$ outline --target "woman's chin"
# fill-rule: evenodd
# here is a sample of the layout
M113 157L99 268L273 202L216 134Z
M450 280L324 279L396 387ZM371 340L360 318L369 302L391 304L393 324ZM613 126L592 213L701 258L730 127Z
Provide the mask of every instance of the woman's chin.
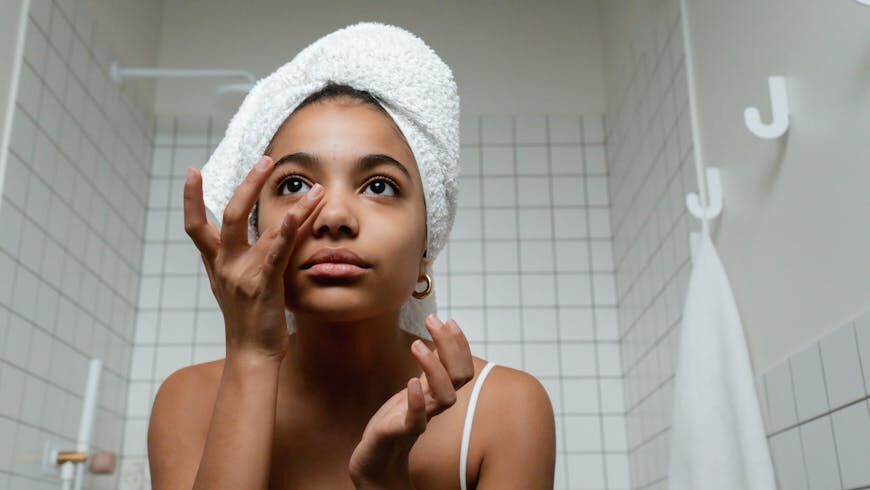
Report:
M358 288L332 286L313 288L296 295L292 301L287 301L288 309L295 314L314 317L323 321L342 322L353 321L368 318L394 310L398 310L402 303L396 299L391 299L380 295L376 297L371 294L372 290L368 288Z
M363 290L340 287L322 287L296 296L292 303L288 301L288 307L291 311L306 315L310 315L334 321L342 321L352 319L371 311L375 300Z

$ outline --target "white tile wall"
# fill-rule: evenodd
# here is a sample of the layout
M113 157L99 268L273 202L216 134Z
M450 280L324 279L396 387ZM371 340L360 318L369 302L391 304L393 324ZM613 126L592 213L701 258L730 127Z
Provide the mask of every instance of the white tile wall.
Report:
M683 52L678 2L658 2L653 9L656 15L643 19L656 42L643 44L643 48L622 71L625 77L616 82L618 107L607 107L606 164L609 174L608 192L603 194L597 182L587 181L587 199L603 206L610 204L612 218L609 222L590 214L589 230L594 234L613 232L612 251L598 249L596 254L615 264L615 281L605 275L596 277L604 286L596 289L596 299L618 307L618 327L614 326L610 334L620 339L618 354L610 354L613 372L624 372L624 395L631 488L666 489L668 447L675 354L690 265L688 242L689 232L699 227L686 212L683 196L696 189ZM603 165L605 159L596 154L594 161Z
M841 473L842 488L856 488L870 486L870 467L867 462L870 458L870 402L865 397L864 401L853 404L832 414L834 433L836 440L836 452Z
M59 488L59 479L40 470L44 442L53 441L74 449L90 357L104 361L92 447L96 450L117 451L123 445L123 422L127 412L128 379L135 323L152 147L152 116L137 93L128 86L121 89L108 81L108 64L115 55L82 2L32 0L29 12L19 93L15 102L7 174L0 204L0 360L0 490ZM117 489L120 475L84 476L85 489Z
M821 354L819 348L812 348L804 351L792 357L790 362L793 378L796 382L794 386L794 393L796 405L796 416L801 420L805 420L828 411L830 407L821 360Z
M864 340L870 332L870 309L855 320L847 323L764 373L759 391L761 399L777 477L781 488L822 489L847 489L870 488L870 415L870 392L867 388L864 366L870 365L870 351L864 348Z
M771 436L769 440L771 455L775 468L778 488L793 490L808 490L804 452L799 431L787 431Z
M837 463L830 417L826 416L814 420L800 427L800 437L804 452L804 463L806 467L808 488L812 490L818 490L836 488L840 488L840 478Z
M857 340L854 328L841 328L833 334L827 337L819 344L821 349L826 383L831 407L839 407L865 394L865 385L858 355Z

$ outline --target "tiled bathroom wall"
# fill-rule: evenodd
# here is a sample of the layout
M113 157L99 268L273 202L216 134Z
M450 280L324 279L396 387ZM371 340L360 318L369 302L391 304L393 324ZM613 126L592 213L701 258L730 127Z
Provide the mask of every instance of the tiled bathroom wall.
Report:
M45 442L59 442L59 449L74 450L90 357L104 361L92 445L96 450L117 451L122 442L126 406L126 391L135 322L152 147L150 109L143 106L135 94L111 84L108 74L113 53L81 3L34 0L30 4L21 77L15 107L7 172L0 205L0 345L0 490L59 488L58 476L42 472L40 465ZM119 481L117 472L113 475L85 475L84 489L115 489Z
M557 448L556 488L628 489L621 374L602 116L530 115L513 117L465 116L461 124L462 139L460 204L450 242L433 265L441 318L455 317L469 337L475 355L533 373L549 391L557 419ZM143 273L131 377L125 445L124 489L137 488L148 481L146 433L152 399L164 378L182 366L224 357L223 322L196 249L183 229L182 193L184 172L188 166L202 166L221 138L223 129L206 119L175 118L158 121L142 269Z
M631 489L666 489L674 376L682 312L691 265L688 234L699 229L701 223L686 212L685 196L697 189L679 2L673 1L649 3L654 14L647 18L654 43L634 42L632 63L624 73L617 105L607 107L608 166L612 204L613 244L624 379ZM870 489L870 417L867 382L870 378L870 315L864 315L765 373L754 373L779 487L783 490Z
M622 80L617 105L608 109L608 165L612 203L613 247L625 392L625 410L632 489L666 489L673 378L683 303L691 267L688 233L699 230L699 223L686 211L685 194L697 191L679 9L677 2L656 2L656 16L644 19L653 33L654 43L640 45Z
M628 489L625 430L613 266L602 116L532 116L467 118L463 124L462 185L459 210L447 257L435 282L448 283L449 314L473 329L473 340L487 359L528 371L540 379L547 388L557 414L557 447L556 488Z
M767 371L760 381L760 395L777 478L781 488L790 490L853 489L870 489L870 382L870 310L859 317L846 323L815 343Z

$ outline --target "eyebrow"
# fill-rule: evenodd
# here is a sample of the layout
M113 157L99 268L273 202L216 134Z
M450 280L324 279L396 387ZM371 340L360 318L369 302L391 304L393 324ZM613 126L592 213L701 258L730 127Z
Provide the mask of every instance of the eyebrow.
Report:
M357 159L355 163L362 170L368 170L383 165L387 165L398 168L409 180L413 181L409 172L405 166L391 156L384 154L368 154ZM273 166L273 170L283 164L293 162L310 169L313 169L320 164L319 158L311 154L303 152L296 152L284 156L277 160Z

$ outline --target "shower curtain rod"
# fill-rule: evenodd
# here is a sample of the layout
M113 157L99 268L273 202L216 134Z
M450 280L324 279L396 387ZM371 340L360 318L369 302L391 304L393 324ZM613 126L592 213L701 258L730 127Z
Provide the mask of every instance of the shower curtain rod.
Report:
M246 79L250 85L244 84L232 84L221 88L220 91L234 90L248 91L255 82L255 77L251 72L244 70L202 69L180 69L158 68L145 68L141 67L131 68L123 68L118 61L113 61L110 66L110 77L115 83L120 85L125 78L191 78L214 77L240 77Z

